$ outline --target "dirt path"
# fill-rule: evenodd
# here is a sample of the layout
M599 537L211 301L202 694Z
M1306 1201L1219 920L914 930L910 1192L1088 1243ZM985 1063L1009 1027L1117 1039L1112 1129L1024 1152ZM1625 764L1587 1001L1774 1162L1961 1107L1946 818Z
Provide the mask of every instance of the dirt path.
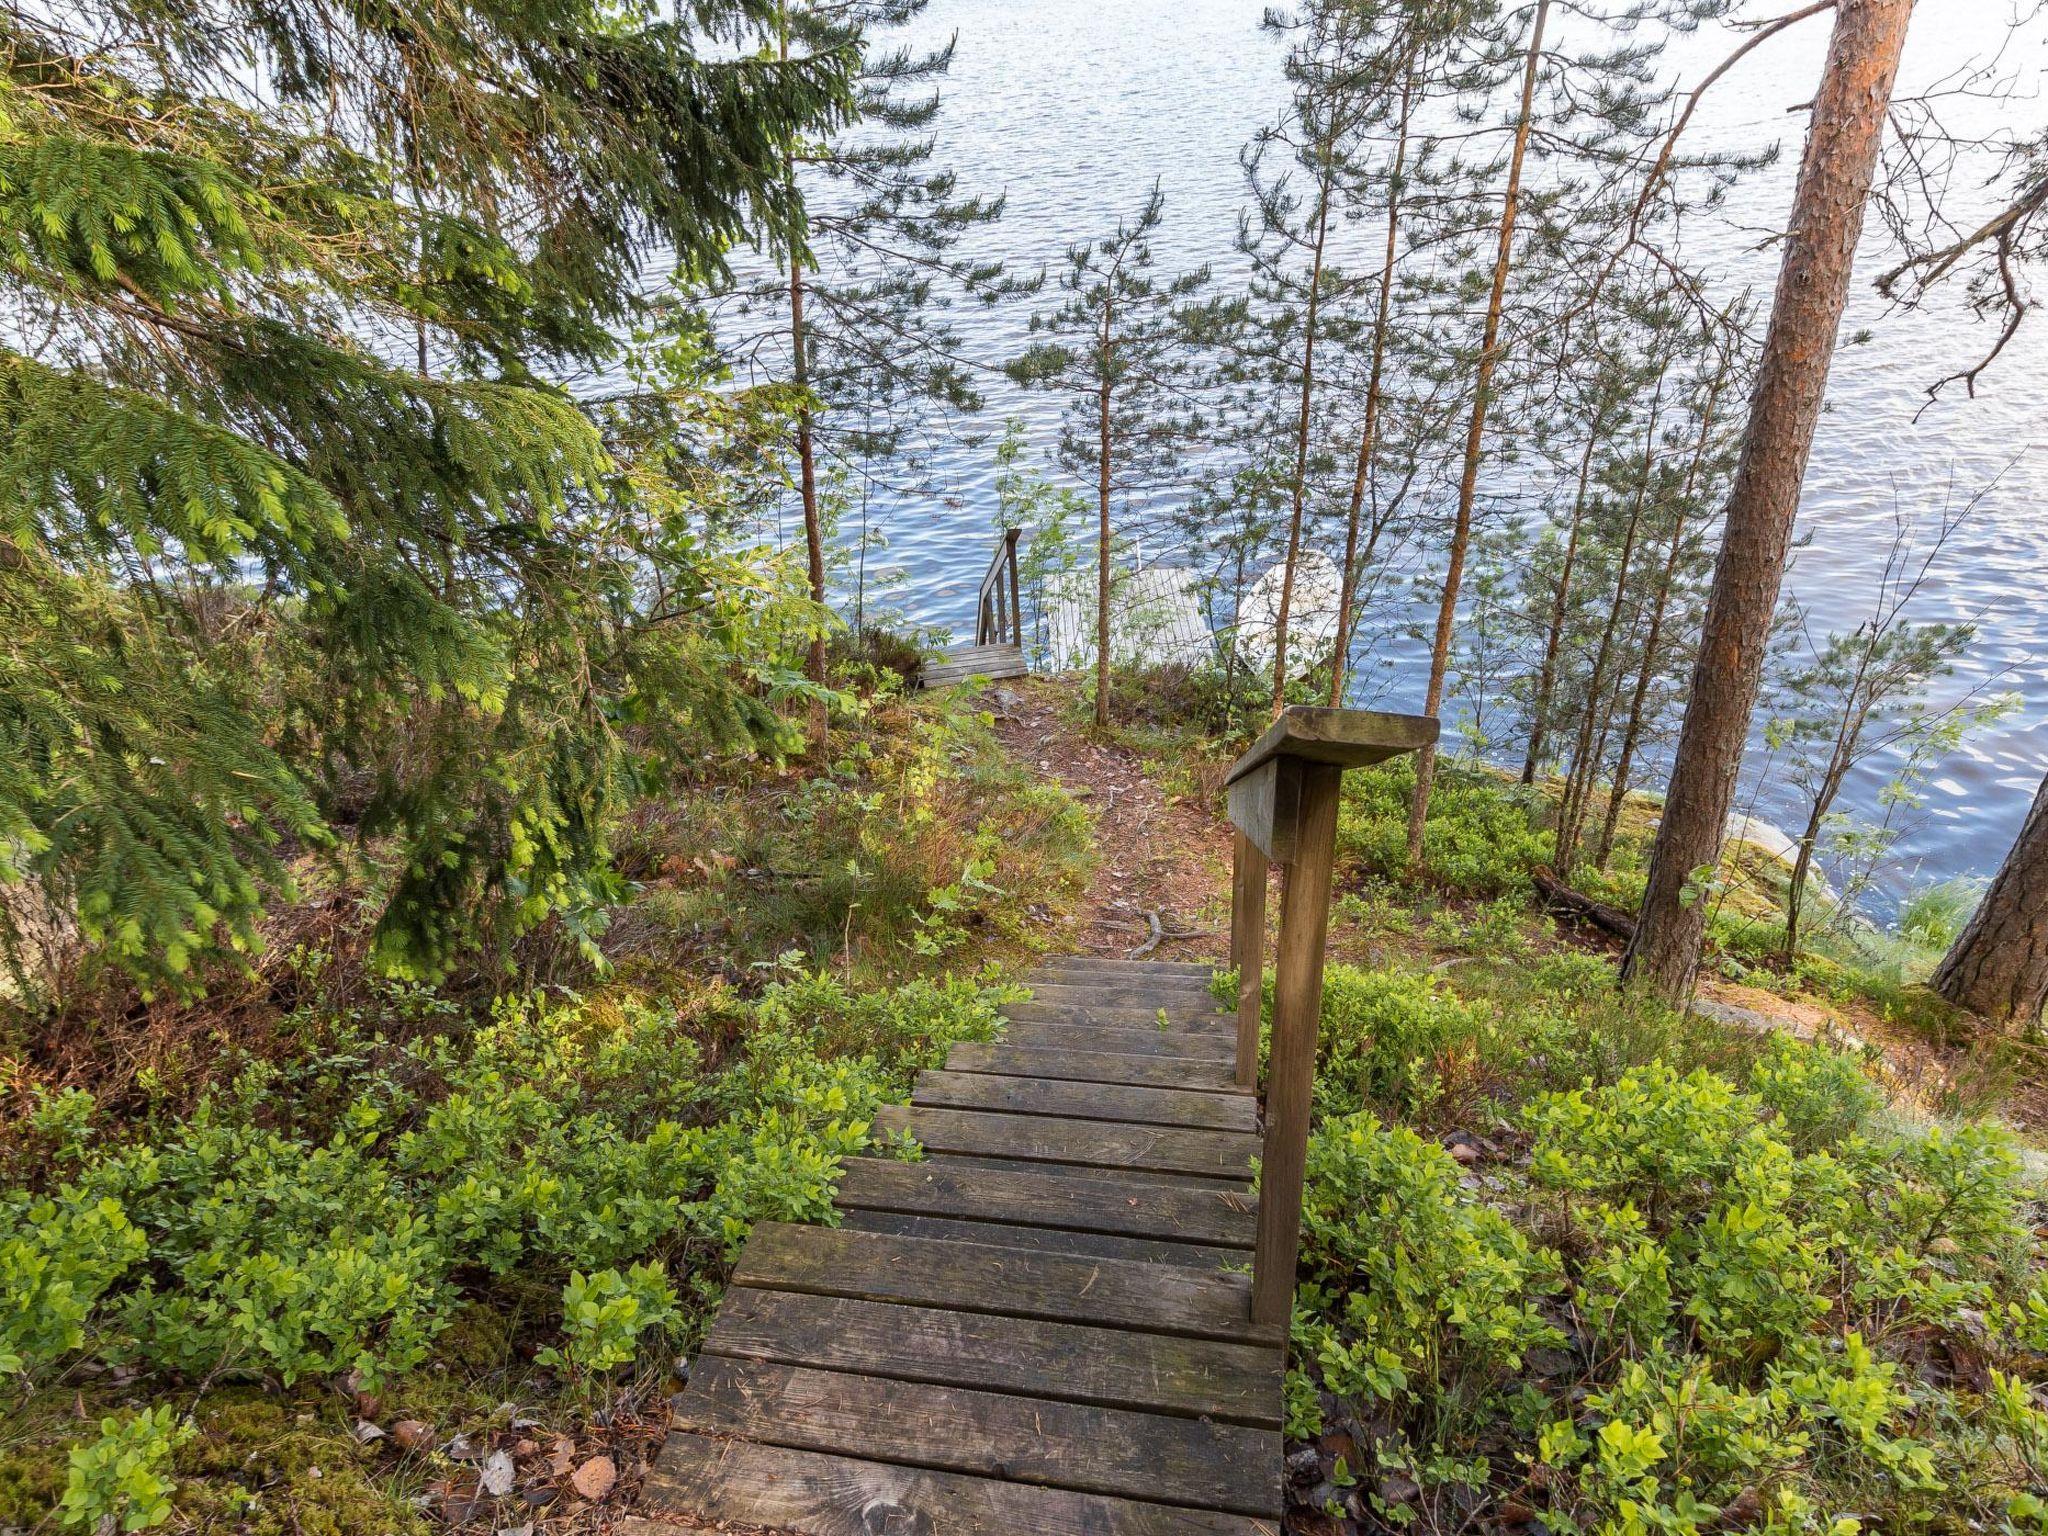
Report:
M1073 946L1082 953L1182 960L1221 960L1227 956L1230 841L1227 827L1200 807L1162 792L1133 752L1095 742L1061 716L1054 680L1035 679L991 687L983 698L996 717L997 736L1020 762L1059 782L1093 812L1099 864L1074 916Z

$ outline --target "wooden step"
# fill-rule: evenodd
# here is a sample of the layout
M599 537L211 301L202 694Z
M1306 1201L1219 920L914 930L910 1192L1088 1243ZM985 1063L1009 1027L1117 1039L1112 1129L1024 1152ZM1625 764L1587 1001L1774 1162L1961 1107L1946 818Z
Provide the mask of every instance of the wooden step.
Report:
M840 1227L846 1229L1084 1257L1217 1270L1245 1271L1251 1259L1248 1250L1111 1234L854 1208L840 1212ZM953 1165L957 1160L947 1158L918 1166Z
M1281 1512L1280 1445L1274 1431L920 1383L896 1383L880 1392L865 1378L765 1362L710 1359L700 1363L676 1416L677 1427L777 1446L1005 1479L1014 1482L1255 1515L1277 1516Z
M885 1134L906 1130L929 1150L1103 1168L1151 1169L1184 1174L1238 1176L1258 1152L1258 1137L1245 1133L1149 1126L1130 1126L1075 1119L986 1113L921 1107L887 1106L877 1112L873 1124Z
M1235 1084L1231 1058L1202 1060L1090 1050L1071 1050L1058 1045L1037 1047L1011 1043L964 1042L951 1047L946 1062L947 1070L1159 1087L1239 1095L1249 1098L1252 1092Z
M1014 1157L941 1152L927 1157L926 1162L954 1167L971 1167L1010 1172L1039 1172L1049 1168L1102 1177L1109 1177L1129 1183L1244 1193L1250 1191L1251 1181L1249 1170L1237 1175L1191 1174L1140 1168L1070 1167Z
M1092 1029L1132 1029L1184 1035L1190 1034L1229 1038L1234 1044L1235 1018L1212 1010L1168 1012L1163 1019L1158 1010L1130 1009L1035 1000L1004 1005L1001 1016L1014 1023L1051 1023L1083 1026Z
M957 1166L949 1158L916 1164L855 1157L846 1161L837 1197L841 1207L965 1218L1025 1226L1056 1227L1136 1237L1203 1243L1250 1250L1256 1233L1256 1200L1223 1191L1133 1185L1120 1176L1102 1179L1051 1166L1015 1173Z
M1170 1089L1075 1082L1071 1080L997 1076L970 1072L928 1071L918 1074L912 1101L919 1105L1248 1132L1257 1131L1256 1107L1249 1098Z
M1219 1013L1222 1006L1207 989L1056 982L1030 982L1033 1002L1077 1008L1134 1013L1152 1017L1162 1012L1174 1019Z
M1106 966L1077 965L1064 961L1040 962L1024 973L1025 982L1041 981L1051 985L1082 986L1101 985L1124 990L1148 988L1166 995L1211 995L1211 972L1206 970L1160 973L1137 972Z
M1079 971L1091 971L1119 975L1207 979L1220 963L1201 961L1163 961L1148 959L1132 959L1111 955L1045 955L1035 964Z
M1090 1325L1228 1341L1263 1339L1278 1343L1278 1328L1257 1328L1249 1322L1250 1279L1247 1275L1036 1252L997 1246L945 1242L849 1229L758 1222L733 1272L732 1283L746 1287Z
M1280 1424L1283 1371L1280 1352L1271 1346L1133 1333L1124 1330L734 1286L702 1345L707 1355L766 1360L892 1379L976 1388L1271 1428Z
M1075 1022L1012 1021L1004 1030L1002 1043L1039 1049L1082 1050L1104 1053L1155 1056L1185 1061L1221 1063L1229 1070L1235 1062L1235 1037L1216 1030L1163 1030L1158 1027L1107 1027Z
M869 1536L878 1530L942 1534L950 1536L1176 1536L1245 1536L1273 1528L1243 1516L1154 1504L986 1478L682 1433L671 1437L646 1492L648 1504L680 1507L705 1520L819 1536ZM666 1536L675 1529L650 1520L627 1521L626 1536Z

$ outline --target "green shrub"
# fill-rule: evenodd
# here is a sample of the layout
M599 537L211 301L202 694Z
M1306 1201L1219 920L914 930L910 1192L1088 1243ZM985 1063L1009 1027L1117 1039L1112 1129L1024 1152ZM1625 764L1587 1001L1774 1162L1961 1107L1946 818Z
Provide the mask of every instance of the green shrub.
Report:
M117 1201L66 1185L49 1198L37 1199L18 1193L0 1197L0 1376L31 1372L80 1347L96 1302L146 1253L147 1241Z
M1325 1121L1311 1136L1307 1155L1301 1269L1292 1334L1297 1352L1338 1396L1396 1401L1417 1389L1431 1396L1480 1403L1518 1371L1529 1349L1563 1342L1537 1306L1551 1288L1556 1259L1531 1244L1506 1218L1460 1187L1458 1165L1440 1148L1362 1113ZM1298 1373L1289 1393L1291 1434L1315 1430L1315 1399Z
M157 1527L169 1519L175 1485L168 1472L177 1446L193 1434L190 1424L181 1421L173 1407L167 1405L122 1419L111 1417L101 1420L98 1438L70 1451L68 1480L58 1511L63 1523L96 1531L137 1531Z
M1481 1027L1475 1013L1427 972L1388 968L1371 971L1338 964L1325 970L1319 1024L1317 1080L1317 1108L1325 1115L1344 1115L1368 1106L1413 1114L1426 1108L1438 1092L1440 1058L1456 1042L1469 1041Z
M535 1356L539 1364L559 1368L579 1379L606 1373L633 1359L643 1332L668 1325L676 1316L676 1295L661 1264L645 1263L631 1266L624 1274L613 1268L587 1275L573 1271L563 1289L564 1347L543 1349Z
M1541 807L1533 794L1483 766L1447 761L1439 765L1424 830L1422 870L1410 871L1407 866L1408 807L1414 785L1414 759L1403 757L1346 775L1339 813L1338 850L1341 857L1369 873L1385 877L1421 879L1449 893L1482 898L1527 890L1532 867L1551 858L1551 834L1541 826Z

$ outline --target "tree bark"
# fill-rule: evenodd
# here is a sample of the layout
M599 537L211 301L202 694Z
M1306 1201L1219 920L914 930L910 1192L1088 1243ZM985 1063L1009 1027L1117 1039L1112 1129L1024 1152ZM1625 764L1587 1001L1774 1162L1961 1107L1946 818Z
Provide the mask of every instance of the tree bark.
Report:
M1433 716L1440 710L1452 633L1468 546L1506 286L1512 264L1513 241L1524 161L1532 127L1533 100L1542 54L1542 39L1552 0L1538 0L1526 55L1518 118L1506 183L1496 257L1482 337L1449 557L1432 648L1430 669L1422 713ZM1438 752L1433 742L1419 752L1408 829L1408 857L1411 868L1420 865L1425 823Z
M1520 782L1525 785L1533 785L1547 734L1547 718L1555 688L1557 670L1590 481L1592 457L1605 432L1605 414L1597 414L1590 427L1578 475L1577 487L1556 587L1551 606L1535 696L1532 702L1531 727Z
M1362 564L1358 550L1361 514L1376 449L1385 361L1391 322L1391 292L1397 254L1402 190L1408 147L1415 64L1412 48L1405 61L1395 154L1388 180L1386 229L1363 422L1349 503L1344 565L1341 573L1338 618L1328 706L1341 707L1352 635L1351 614ZM1365 556L1368 561L1380 533L1377 522Z
M1839 0L1824 74L1816 95L1781 268L1674 766L1649 870L1638 934L1623 959L1622 977L1676 1004L1691 990L1708 914L1697 883L1716 868L1756 698L1804 474L1820 410L1913 0Z
M1296 437L1289 534L1274 632L1275 652L1272 709L1276 718L1284 708L1287 671L1287 641L1293 590L1302 537L1306 495L1306 470L1311 426L1315 343L1330 198L1330 170L1326 148L1318 197L1316 232L1312 252L1310 284L1304 307L1304 349Z
M1111 577L1112 411L1111 352L1112 310L1106 292L1100 331L1097 377L1098 433L1098 589L1095 727L1105 731L1109 724L1111 615Z
M1655 467L1662 392L1670 364L1668 358L1659 373L1647 419L1644 445L1617 565L1613 594L1591 670L1585 708L1554 841L1554 858L1560 872L1568 878L1573 871L1586 811L1605 746L1611 713L1605 696L1608 674L1626 598L1641 519Z
M2039 1021L2048 995L2048 780L2043 781L2016 841L1973 916L1929 981L1934 990L1948 1001L2002 1024L2030 1027Z

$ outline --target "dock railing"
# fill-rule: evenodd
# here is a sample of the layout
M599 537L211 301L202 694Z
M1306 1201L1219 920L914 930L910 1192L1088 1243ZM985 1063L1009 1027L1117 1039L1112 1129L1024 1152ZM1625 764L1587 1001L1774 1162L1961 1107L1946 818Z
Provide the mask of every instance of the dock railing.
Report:
M1018 552L1021 529L1012 528L1004 531L978 593L975 645L1008 644L1023 646L1022 612L1019 597Z
M1226 778L1229 816L1236 830L1233 880L1231 957L1239 976L1235 1078L1241 1086L1257 1086L1268 871L1273 863L1285 869L1276 955L1251 1309L1254 1323L1285 1325L1291 1312L1300 1236L1304 1178L1340 785L1344 771L1419 749L1436 741L1440 724L1434 717L1299 706L1287 708L1257 743L1235 762Z

